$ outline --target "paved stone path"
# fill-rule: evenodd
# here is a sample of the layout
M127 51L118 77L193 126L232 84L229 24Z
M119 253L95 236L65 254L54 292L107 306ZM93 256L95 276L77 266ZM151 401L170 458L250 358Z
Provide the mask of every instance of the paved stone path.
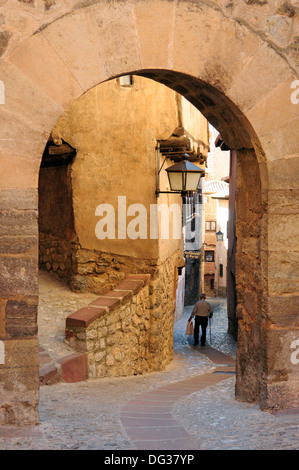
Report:
M177 382L168 384L148 393L144 393L126 404L121 411L121 421L124 426L129 437L134 444L136 449L143 450L195 450L200 448L197 443L180 423L180 420L175 418L172 413L177 401L193 393L216 384L228 378L230 374L234 374L235 369L234 364L234 359L210 347L204 347L204 354L216 364L223 364L227 367L218 367L217 370L198 375L194 377Z
M55 385L40 387L40 426L26 428L0 427L0 450L72 450L135 451L139 449L154 450L189 450L241 449L250 450L271 449L276 450L299 449L299 411L293 410L273 414L262 412L257 405L237 402L234 398L235 377L233 373L236 344L227 333L226 304L224 299L211 299L215 312L212 324L211 345L194 347L191 340L184 334L191 307L186 307L183 317L174 326L174 358L165 371L133 377L106 378L76 383L59 383ZM40 341L42 347L55 353L57 340L60 344L57 354L66 354L61 339L64 326L63 319L56 319L55 325L49 328L51 338L47 335L46 324L52 318L53 312L64 310L69 313L77 307L75 294L46 276L41 276L40 322Z

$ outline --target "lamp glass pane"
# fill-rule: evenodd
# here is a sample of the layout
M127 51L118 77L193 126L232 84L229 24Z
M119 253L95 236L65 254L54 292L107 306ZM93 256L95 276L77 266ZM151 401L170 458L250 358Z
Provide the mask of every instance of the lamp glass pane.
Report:
M180 172L169 172L168 174L170 185L171 190L177 190L181 191L183 189L182 186L182 173Z
M194 172L187 172L186 177L186 186L185 190L188 191L196 191L198 186L200 177L200 173Z

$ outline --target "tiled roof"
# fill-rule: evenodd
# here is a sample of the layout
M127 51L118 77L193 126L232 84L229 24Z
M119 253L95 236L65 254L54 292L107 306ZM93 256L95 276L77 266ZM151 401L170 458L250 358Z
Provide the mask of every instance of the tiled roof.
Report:
M229 184L223 181L217 181L214 180L210 181L204 182L204 191L203 189L204 194L216 194L220 193L224 196L229 194Z

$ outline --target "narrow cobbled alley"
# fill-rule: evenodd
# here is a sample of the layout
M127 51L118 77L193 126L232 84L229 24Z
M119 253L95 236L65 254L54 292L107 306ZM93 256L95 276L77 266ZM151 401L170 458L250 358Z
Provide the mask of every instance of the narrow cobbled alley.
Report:
M209 299L214 309L211 331L207 335L208 343L206 347L193 346L193 340L185 335L186 323L193 306L186 307L183 317L174 325L174 359L165 371L130 377L107 378L71 383L60 383L40 387L40 426L17 428L12 426L0 427L0 450L104 450L109 451L132 450L262 450L299 449L298 410L285 411L272 414L261 411L257 405L237 402L234 397L234 359L236 352L236 342L227 334L226 299ZM40 277L39 337L41 349L52 355L63 355L66 351L63 341L63 318L77 308L79 297L83 303L92 296L81 297L47 275L41 272Z

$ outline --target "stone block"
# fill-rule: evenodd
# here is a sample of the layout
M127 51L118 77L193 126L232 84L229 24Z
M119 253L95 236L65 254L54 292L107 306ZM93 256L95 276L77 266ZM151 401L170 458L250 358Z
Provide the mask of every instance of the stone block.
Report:
M106 70L108 70L110 76L121 74L141 69L139 46L136 31L136 24L132 5L126 2L114 3L107 1L103 1L99 10L98 5L85 9L84 14L97 49L97 54L102 60Z
M9 62L13 64L22 71L24 75L30 79L40 89L54 101L64 107L81 95L83 91L74 77L58 55L41 32L27 39L10 55Z
M101 308L107 312L112 310L115 308L120 305L120 299L118 298L109 297L109 293L108 296L102 296L97 299L89 304L91 308L92 307L103 307Z
M85 91L94 86L109 78L104 66L102 58L90 31L85 16L80 12L65 15L58 20L48 25L43 29L43 33L48 40L50 44L80 85Z
M293 155L298 155L298 145L297 136L299 133L299 121L298 117L288 123L275 129L271 129L267 134L260 135L259 139L264 151L267 156L268 160L284 159L284 157L288 158L288 156ZM295 107L297 105L292 105Z
M194 76L201 76L203 67L207 61L210 41L214 39L220 23L221 19L219 14L211 9L202 7L201 5L193 3L192 7L186 2L180 2L177 7L174 25L173 54L174 70L181 70ZM198 28L198 24L202 24L202 28ZM209 31L208 35L205 33Z
M0 209L5 211L12 210L18 211L27 210L37 210L38 206L38 190L34 188L27 188L21 189L17 188L11 189L2 188L0 192Z
M266 97L266 101L269 100L269 92L289 77L289 68L285 61L277 53L277 52L266 43L256 50L254 55L248 61L242 72L234 79L233 83L228 92L228 96L248 117L255 129L255 122L253 113L249 114L248 111L255 106L255 104ZM275 67L267 67L266 64L272 64L275 63ZM274 103L271 100L271 108ZM258 117L256 113L254 117Z
M174 69L199 77L222 91L227 91L234 81L234 77L239 75L246 64L250 62L256 51L260 46L262 40L250 33L248 29L223 16L219 11L206 5L186 2L180 2L177 7L176 18L174 26Z
M37 211L23 210L2 210L0 213L0 253L21 253L32 252L33 254L37 254L38 240Z
M10 147L10 142L6 142L0 141L0 163L1 167L0 180L1 189L11 188L18 189L37 188L38 184L38 175L42 153L42 148L41 152L37 152L34 156L38 155L38 160L32 158L34 154L33 150L30 158L21 156L23 149L19 146L16 154L12 154L10 150L6 150L2 147ZM14 145L18 146L17 138ZM45 140L44 144L46 144ZM32 143L33 147L34 143ZM1 107L0 112L1 114Z
M37 222L38 218L37 211L24 210L20 211L12 210L2 210L0 213L0 237L6 235L6 236L12 233L19 236L33 235L37 236L38 230Z
M110 298L115 298L119 299L121 304L122 304L128 301L132 296L133 295L131 291L119 290L116 289L116 290L111 291L105 295L105 297Z
M38 297L28 297L20 300L8 300L6 304L5 321L6 319L6 335L9 337L34 336L37 334L38 329L37 325L37 321Z
M290 157L268 162L269 182L269 187L274 191L278 190L281 195L284 189L284 196L280 198L281 206L276 208L280 213L283 212L283 208L288 209L288 206L293 208L293 212L296 207L296 203L298 200L298 196L299 184L297 176L299 169L299 156L297 151L297 154ZM270 211L274 212L269 200L268 204Z
M132 274L125 277L129 280L132 280L143 281L143 286L149 285L151 278L150 274Z
M281 294L299 294L299 272L298 268L299 260L299 253L295 251L294 252L288 251L290 252L269 252L268 259L268 289L270 295Z
M299 384L297 379L293 381L289 380L276 383L268 384L267 389L267 397L262 404L262 408L267 409L275 410L276 411L282 409L290 410L291 413L293 409L297 410L299 406L298 391Z
M271 162L270 167L272 164L277 165L276 177L272 171L271 178L275 184L275 189L270 189L268 193L268 210L269 214L280 214L284 215L293 214L299 214L299 189L286 188L282 188L283 183L281 180L281 173L279 178L278 172L278 168L282 169L278 162ZM293 177L295 173L295 167L294 169L291 164L290 169L292 169ZM288 165L288 159L285 163Z
M38 424L38 403L39 373L38 340L36 339L24 339L4 340L5 346L5 364L0 366L0 423L7 425L15 425Z
M268 218L268 241L271 251L275 251L280 252L286 254L292 252L292 247L299 247L299 220L297 214L290 214L286 215L278 214L271 214Z
M36 129L32 123L24 117L22 115L22 110L20 110L20 114L9 113L5 105L0 108L0 114L1 134L0 145L1 157L3 152L5 152L5 158L10 156L23 157L31 160L31 164L34 164L35 158L38 157L38 161L40 165L41 157L48 138L48 134L40 129ZM29 102L26 107L30 107ZM23 174L23 178L27 175ZM18 186L10 186L13 188ZM38 186L30 186L34 188Z
M35 236L16 236L7 235L3 236L0 236L0 253L9 254L35 253L37 252L38 246L38 238Z
M249 315L252 317L256 316L257 312L257 293L254 291L245 290L243 294L243 306L247 313Z
M38 369L39 365L38 344L37 338L23 339L17 338L19 339L11 339L3 340L5 345L5 364L0 366L0 370L8 369L12 370L14 369L31 368L34 370ZM32 388L30 384L27 384L31 387L28 388ZM32 385L34 388L34 383Z
M89 262L90 263L78 264L77 271L77 273L80 275L84 275L93 273L95 268L95 263Z
M266 24L266 31L279 46L285 47L290 40L292 27L292 20L287 17L283 17L276 15L271 15L267 17Z
M113 284L110 284L107 280L105 276L100 278L96 276L92 275L91 275L86 278L86 290L92 292L96 294L103 295L110 291L113 287ZM83 278L83 276L80 277Z
M106 314L106 310L103 308L99 308L93 307L90 303L90 306L81 308L76 312L68 316L66 320L66 328L73 327L78 327L85 328L100 317Z
M298 314L299 296L293 293L292 294L276 295L270 295L267 300L267 315L271 322L276 325L282 327L290 327L291 325L295 325L298 321Z
M147 67L165 66L167 62L170 68L173 62L172 51L173 27L174 23L176 5L171 2L165 2L158 0L153 2L136 2L134 5L134 14L139 42L141 61L141 65L146 64Z
M260 239L251 237L249 238L245 238L241 239L241 247L240 249L241 253L249 256L253 258L259 258L260 256Z
M38 264L36 258L14 257L0 256L0 270L1 274L0 283L0 297L9 298L19 295L24 296L35 296L38 292Z
M51 132L62 112L60 105L52 100L46 93L39 89L38 85L30 80L18 69L12 64L6 63L1 66L1 80L10 85L5 87L5 110L8 112L17 116L21 116L23 120L31 125L35 129L44 132Z
M247 113L247 117L254 126L257 135L262 136L266 136L271 133L274 135L275 130L286 128L290 123L294 121L294 126L298 121L299 111L297 106L291 102L291 95L294 90L290 87L295 78L294 76L288 74L286 78L277 84L276 87L271 84L271 88L260 100L256 102L252 109ZM266 151L268 159L273 160L280 158L286 154L297 153L286 151L286 146L282 145L277 149L279 153L271 152L270 156ZM296 134L288 133L288 139L292 138L288 145L296 142ZM274 141L277 146L278 144L277 138ZM268 141L267 149L272 141ZM268 112L270 105L272 112ZM279 114L279 120L275 117Z
M142 289L143 285L143 280L133 280L125 279L125 280L120 282L117 286L117 289L122 290L126 290L131 291L135 294L136 294Z

